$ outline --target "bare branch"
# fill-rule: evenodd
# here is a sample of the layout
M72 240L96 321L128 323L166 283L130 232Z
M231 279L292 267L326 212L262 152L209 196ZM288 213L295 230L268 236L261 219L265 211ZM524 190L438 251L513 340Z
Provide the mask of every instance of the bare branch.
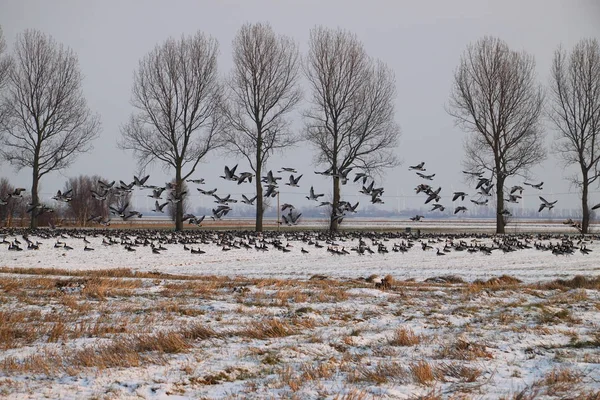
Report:
M582 191L582 208L583 212L582 227L582 232L587 234L590 217L590 211L588 205L588 198L589 186L597 180L600 175L598 164L600 160L600 45L596 39L584 39L577 44L569 55L561 48L556 50L551 70L550 88L551 100L547 110L547 115L557 131L556 141L554 147L554 151L561 156L566 166L574 164L578 165L580 169L580 176L576 176L572 180Z
M132 105L136 108L128 123L121 128L122 139L119 145L124 149L132 150L142 168L153 162L159 162L168 169L174 168L177 194L182 190L182 182L194 173L199 162L207 153L221 144L219 137L223 127L221 94L222 88L219 82L217 67L218 44L216 40L199 32L192 36L176 40L171 38L159 45L141 60L134 77ZM183 208L178 205L176 224L176 229L181 230Z
M334 172L334 209L339 201L339 177L335 176L342 170L353 166L357 166L369 171L380 171L385 168L396 166L398 162L395 152L400 132L399 126L394 120L394 99L396 94L394 74L383 62L375 62L368 57L362 45L354 35L346 31L318 27L311 31L308 55L305 66L305 74L312 90L311 107L305 111L305 137L317 148L315 163L327 165ZM333 220L330 228L335 229L337 225Z
M76 55L69 49L55 42L52 38L34 30L28 30L17 37L12 65L9 71L7 82L7 95L2 103L3 117L0 122L0 155L19 169L24 167L33 168L32 202L38 203L37 187L40 178L51 171L63 169L70 165L80 153L85 153L91 149L91 142L100 132L100 118L89 110L81 89L82 79ZM32 228L36 227L37 221L32 217Z
M535 82L535 62L532 56L522 52L511 51L505 43L498 38L485 37L474 44L469 45L462 57L454 78L454 85L451 92L448 113L454 117L456 124L469 134L465 144L465 167L471 171L490 170L496 179L497 211L501 211L504 207L503 184L509 176L526 174L531 167L544 159L546 154L543 144L543 135L540 119L544 98L542 87ZM497 233L504 233L504 218L498 214L497 221Z
M256 231L262 230L262 219L263 209L260 176L271 154L275 151L291 147L299 139L290 131L290 122L286 118L300 100L302 93L298 87L299 71L299 56L298 47L293 40L285 36L276 35L269 24L245 24L238 32L233 42L233 56L234 66L228 81L229 97L225 114L228 128L225 142L229 151L244 156L257 176Z

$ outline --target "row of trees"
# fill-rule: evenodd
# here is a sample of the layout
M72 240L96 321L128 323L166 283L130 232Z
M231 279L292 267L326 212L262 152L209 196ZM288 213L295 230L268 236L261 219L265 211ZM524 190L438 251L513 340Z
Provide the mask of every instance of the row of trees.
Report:
M315 163L330 170L333 188L333 210L340 202L340 171L353 166L372 174L398 164L396 151L400 130L394 119L395 80L392 70L382 62L371 58L355 35L345 30L317 27L310 31L308 55L302 58L293 39L275 33L268 24L244 24L233 41L233 69L224 81L219 79L217 63L218 42L202 33L164 41L142 58L135 72L132 93L133 114L122 128L121 148L133 151L142 169L155 161L174 171L175 197L179 197L186 179L193 175L201 160L213 149L222 148L246 159L256 176L256 231L261 231L264 206L260 179L271 154L306 139L315 147ZM589 222L588 189L598 178L600 115L600 48L596 40L583 40L568 54L561 48L555 54L550 88L551 100L546 108L544 88L536 82L534 57L524 52L514 52L501 39L486 37L468 47L456 71L448 111L468 134L465 163L471 173L489 169L496 182L497 232L504 233L504 183L514 175L526 176L530 168L546 157L542 119L545 109L559 133L560 145L555 148L568 164L579 164L582 174L574 180L582 189L583 228L586 233ZM32 203L37 205L39 180L50 171L66 168L80 152L90 151L90 143L100 132L99 118L89 110L81 91L81 76L75 54L39 31L26 31L18 36L12 56L1 56L5 47L0 35L0 89L4 87L0 111L0 156L18 168L32 168ZM303 112L304 127L301 134L292 130L289 116L303 98L300 82L302 74L309 85L308 106ZM175 209L176 230L183 229L181 201ZM331 218L330 229L337 230L337 219ZM35 215L31 220L31 228L38 226Z
M534 57L524 52L511 51L506 43L496 38L486 37L467 48L455 73L448 111L469 135L465 145L465 165L470 172L489 171L495 180L497 211L497 233L504 233L505 220L503 215L505 182L509 177L520 175L526 178L530 168L544 159L546 155L542 118L544 111L558 132L555 150L563 159L566 165L577 165L581 172L571 180L581 191L582 213L582 231L587 234L590 220L590 209L588 203L589 188L600 176L598 166L600 158L600 45L596 39L586 39L579 42L568 55L562 47L556 51L552 66L548 101L545 109L545 93L542 85L536 82Z

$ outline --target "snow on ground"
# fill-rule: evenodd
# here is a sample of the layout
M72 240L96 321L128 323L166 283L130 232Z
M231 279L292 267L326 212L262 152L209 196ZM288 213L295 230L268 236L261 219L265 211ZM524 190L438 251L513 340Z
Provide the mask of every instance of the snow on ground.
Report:
M147 245L128 252L122 244L103 245L104 237L85 233L92 251L84 251L83 233L65 234L53 238L29 237L32 242L41 242L39 250L8 251L8 243L0 246L0 397L10 399L60 398L65 399L229 399L233 398L362 399L460 398L495 399L552 399L567 398L596 399L600 397L600 249L594 237L580 243L573 237L573 255L558 255L534 247L563 244L560 237L521 237L518 242L532 247L513 251L493 250L490 255L457 250L442 236L413 241L415 245L405 253L392 251L394 244L409 243L406 238L379 239L389 252L380 255L371 239L364 240L376 253L360 255L350 249L358 245L358 238L336 238L332 244L318 239L323 248L283 235L278 237L289 252L276 249L269 238L268 251L238 248L233 240L223 249L221 232L205 236L206 242L185 245L206 252L194 255L180 243L164 243L158 255ZM493 238L463 238L466 243L498 247ZM363 279L373 274L393 276L391 284L381 286L381 279ZM447 275L461 276L452 283L424 280ZM21 235L10 234L4 240L26 246ZM332 254L326 248L346 249L349 254ZM592 277L559 282L577 275ZM511 278L493 279L505 274L519 279L523 284ZM54 247L57 240L73 248ZM592 250L584 255L579 248Z
M167 250L154 255L149 246L136 248L136 251L127 251L120 245L106 246L102 244L104 237L87 237L94 251L84 251L85 244L82 238L58 238L73 249L55 248L56 239L43 239L33 236L29 240L41 242L39 250L9 251L7 245L0 245L0 267L31 267L97 270L117 267L143 271L154 271L175 274L292 278L307 278L315 274L322 274L330 277L345 278L368 276L372 274L391 275L398 279L412 279L421 280L431 277L450 274L458 275L467 280L483 279L504 274L511 275L528 282L571 277L578 275L600 275L600 241L591 240L584 245L592 252L586 255L577 250L571 255L556 255L549 251L541 251L532 247L534 243L549 244L561 243L559 239L533 239L529 244L532 248L507 253L500 250L494 250L491 255L452 251L438 257L435 250L444 248L445 241L432 241L430 250L422 251L420 240L406 253L392 251L393 244L407 241L403 239L394 239L384 242L390 252L360 255L350 250L358 244L358 239L336 240L334 244L349 251L349 255L336 255L327 251L328 243L320 242L323 248L317 248L304 242L280 236L282 241L291 252L279 251L269 245L269 252L243 248L224 251L220 245L189 245L195 249L200 248L206 254L194 254L184 249L183 244L163 244ZM492 239L483 239L477 243L493 246ZM6 240L11 241L18 236L8 236ZM470 238L464 238L469 245L473 244ZM378 249L367 240L373 251ZM310 253L306 254L301 252L302 247Z

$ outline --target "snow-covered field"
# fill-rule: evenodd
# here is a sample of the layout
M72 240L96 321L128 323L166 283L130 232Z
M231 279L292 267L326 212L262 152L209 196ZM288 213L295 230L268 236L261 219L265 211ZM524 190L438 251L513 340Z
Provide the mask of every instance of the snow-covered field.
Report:
M408 243L406 238L387 238L382 235L380 241L387 247L388 253L377 253L377 245L373 244L367 233L363 233L366 242L375 253L360 255L350 249L358 246L358 238L350 237L335 238L328 243L327 237L318 238L315 234L307 233L302 239L310 238L324 247L320 248L288 235L274 236L287 246L288 252L280 251L267 243L268 251L256 251L253 244L249 249L239 246L225 245L230 251L223 251L224 246L216 244L223 239L223 232L203 235L209 243L191 243L186 247L203 250L205 254L193 254L180 243L171 244L163 242L164 251L154 255L150 245L135 247L136 251L127 251L122 244L103 245L104 235L93 236L88 232L79 232L77 238L63 233L63 237L43 239L31 236L32 241L41 243L38 250L10 251L7 244L0 245L0 267L33 267L94 270L112 268L126 268L135 270L177 274L288 278L308 278L316 273L338 278L353 278L375 274L391 274L397 279L412 279L421 280L436 276L451 274L457 275L469 281L507 274L529 282L572 277L576 275L600 275L600 242L591 237L584 245L592 252L583 255L577 248L572 255L556 255L549 251L542 251L534 248L534 244L553 245L561 242L560 237L532 236L527 239L531 248L508 252L497 249L488 254L452 251L438 257L436 249L442 250L448 242L446 236L436 236L432 238L414 239L414 246L406 252L393 252L394 244ZM478 245L495 246L492 238L475 238L467 236L452 242L462 240L471 246ZM347 250L350 254L339 255L326 251L329 246ZM55 247L57 240L73 248L67 251L62 245ZM422 242L427 243L432 247L423 252ZM129 234L127 240L135 240L137 236ZM9 242L17 237L9 236L5 239ZM21 247L27 247L25 241L21 238ZM240 242L249 243L247 239L239 238ZM90 243L86 244L83 239L84 235ZM86 246L95 250L84 251ZM303 248L309 253L302 253Z
M600 248L594 236L580 242L578 237L523 236L512 238L434 236L409 240L407 236L362 234L363 247L355 235L330 238L314 233L267 235L263 240L224 233L202 233L174 236L169 233L142 233L96 234L91 231L59 231L27 238L40 249L28 250L24 237L11 231L0 246L0 397L14 399L33 398L112 399L283 398L314 399L429 398L523 399L542 398L600 399ZM358 255L358 247L373 249L373 254ZM22 251L8 250L17 240ZM204 254L194 254L188 249L203 250ZM493 249L489 255L480 249Z

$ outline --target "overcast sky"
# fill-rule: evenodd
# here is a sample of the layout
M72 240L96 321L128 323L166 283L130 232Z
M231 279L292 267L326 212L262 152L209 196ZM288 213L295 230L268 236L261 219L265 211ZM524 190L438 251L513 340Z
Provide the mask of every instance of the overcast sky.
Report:
M223 76L231 69L231 42L239 27L246 22L269 22L276 32L292 36L299 44L302 52L306 54L309 30L317 25L344 28L356 33L370 55L385 62L395 71L397 84L396 119L402 130L398 153L404 164L387 172L380 184L386 188L383 198L389 209L420 206L425 198L414 195L414 187L422 182L407 166L425 161L428 173L436 173L432 186L442 186L442 203L449 205L452 189L474 193L463 180L462 165L464 133L454 126L453 119L445 111L455 69L466 46L488 34L504 39L513 50L526 50L535 56L539 81L547 85L552 54L560 43L569 49L582 38L593 37L600 39L600 0L513 0L359 1L340 0L264 1L140 1L103 0L95 1L0 0L0 22L10 51L16 35L28 28L38 29L77 52L84 79L83 88L90 108L101 115L103 129L91 153L82 155L69 169L43 177L40 196L47 199L64 186L66 178L80 174L99 174L109 179L130 181L137 170L132 154L116 149L121 127L132 111L130 104L132 77L140 59L165 39L201 31L216 38L220 44L219 70ZM312 148L305 142L271 160L267 168L294 167L305 174L298 189L282 189L282 202L301 204L311 184L321 193L331 194L331 181L313 173ZM579 207L577 193L565 178L570 173L553 154L546 161L532 170L532 181L545 181L543 193L530 190L523 200L526 207L537 207L539 193L558 201L557 208ZM208 190L218 186L221 193L253 193L253 185L241 186L218 179L225 165L234 165L239 161L238 171L248 169L243 160L214 154L198 167L195 177L206 177ZM24 170L17 174L9 164L1 164L0 177L8 177L14 185L30 188L30 170ZM148 170L151 184L162 185L173 174L157 165ZM358 195L359 186L349 184L343 188L342 198L367 204L369 199ZM590 197L592 205L600 201L600 192L595 188ZM195 195L195 204L211 205L211 200ZM145 193L138 192L135 199L139 205L146 205ZM547 136L548 146L554 140L555 134L548 123ZM301 128L300 116L295 114L295 127ZM523 180L516 178L507 184L519 184Z

